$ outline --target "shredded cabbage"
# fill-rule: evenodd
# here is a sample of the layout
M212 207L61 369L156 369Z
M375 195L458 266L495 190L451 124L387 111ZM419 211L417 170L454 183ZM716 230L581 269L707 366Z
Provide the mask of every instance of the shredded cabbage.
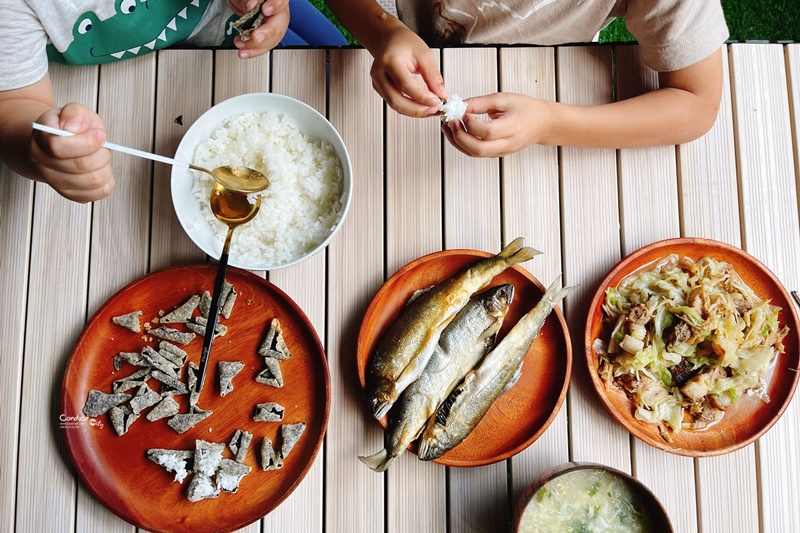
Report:
M660 425L663 438L669 440L667 428L676 433L685 428L704 429L719 421L727 408L734 405L743 394L754 394L767 402L765 377L778 354L784 352L782 341L788 332L788 327L780 328L779 317L780 308L758 297L728 263L705 257L697 261L670 255L650 269L636 273L623 280L618 287L607 289L603 306L604 316L612 328L608 341L596 339L593 347L600 359L599 374L607 385L621 386L635 402L635 418Z

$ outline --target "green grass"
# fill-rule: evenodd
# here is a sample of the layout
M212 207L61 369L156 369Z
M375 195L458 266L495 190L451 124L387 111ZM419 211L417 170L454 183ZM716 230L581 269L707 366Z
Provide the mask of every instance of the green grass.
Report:
M755 40L778 41L795 41L800 42L800 0L773 0L767 3L762 0L722 0L722 4L731 39L736 41ZM623 20L618 19L600 33L600 42L627 42L635 40L626 29Z
M730 34L730 39L738 41L753 40L780 41L800 41L800 0L772 0L768 3L763 0L721 0ZM635 40L626 28L623 19L617 19L600 33L600 42L630 42ZM309 0L321 11L334 22L351 44L357 44L356 40L337 21L324 0Z

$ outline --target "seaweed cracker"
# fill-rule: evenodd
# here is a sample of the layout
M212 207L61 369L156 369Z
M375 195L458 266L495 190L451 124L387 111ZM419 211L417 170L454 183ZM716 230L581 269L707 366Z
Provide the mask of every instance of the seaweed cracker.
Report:
M141 331L140 320L139 320L142 315L142 311L135 311L130 313L112 318L112 322L125 328L135 333L139 333Z
M265 17L262 12L262 7L266 0L259 0L257 6L232 23L232 27L240 34L242 40L246 41L250 39L253 30L262 24Z
M199 367L193 362L189 362L186 373L186 377L190 398L189 402L191 406L196 406L197 402L199 399L199 392L196 390L197 382L199 375Z
M195 317L195 322L186 322L185 324L188 329L201 336L204 336L206 331L207 319L201 316ZM226 326L218 322L215 326L215 337L220 336L224 336L227 332L227 326Z
M235 290L234 291L232 286L231 290L221 307L219 314L226 318L230 318L231 313L237 297L237 294Z
M178 413L168 420L168 425L178 433L183 433L194 426L198 423L212 414L212 411L203 410L194 406L192 406L189 413Z
M112 390L115 393L119 393L126 392L131 389L143 385L151 376L151 367L143 368L126 377L113 381Z
M161 355L150 346L145 346L142 351L142 356L152 367L173 377L177 377L177 373L175 367L172 362Z
M285 409L279 404L275 402L269 402L256 405L256 411L253 417L253 421L266 422L278 422L283 420Z
M281 426L281 434L282 440L279 458L285 460L291 451L304 432L306 424L301 422L302 423L290 424L285 424Z
M217 367L218 371L219 381L220 395L224 397L233 390L232 380L244 367L244 363L237 361L232 362L224 361L219 362Z
M171 362L175 367L180 368L185 364L188 354L184 350L173 344L164 340L159 343L159 348L158 353L163 357Z
M157 449L148 449L146 452L147 458L157 464L164 467L169 472L175 472L174 482L182 483L189 473L193 471L194 452L190 450L177 450Z
M216 476L216 489L224 491L234 493L238 490L239 484L242 478L251 471L250 467L242 463L225 458L220 461Z
M83 408L84 415L91 417L102 415L112 408L117 406L130 399L132 395L123 393L109 394L96 390L90 390L88 394L87 400Z
M237 429L234 433L228 446L234 455L237 462L243 463L253 437L252 433Z
M262 442L261 451L261 463L263 471L272 470L276 470L282 468L283 464L281 460L276 453L271 440L265 437Z
M118 435L121 436L125 434L136 419L141 415L134 413L130 407L123 405L114 407L110 411L110 416L113 428Z
M195 333L189 332L184 332L168 327L163 326L149 330L149 333L159 338L184 345L188 344L196 337Z
M139 352L120 352L120 353L112 357L112 360L115 371L119 371L125 362L134 366L141 366L139 367L149 366L149 364Z
M184 303L159 319L159 323L163 324L172 323L183 323L190 320L194 311L198 307L200 300L200 295L193 295Z
M179 403L175 400L173 395L164 395L160 402L155 405L146 416L147 420L152 422L178 414L179 408Z
M207 318L209 314L212 297L209 291L205 291L202 295L199 304L199 308L200 312L203 317Z
M141 385L135 396L130 401L130 405L132 412L138 415L142 410L152 406L160 402L161 396L153 390L146 384Z
M210 499L218 497L220 493L219 489L212 483L210 476L199 473L194 474L187 490L187 498L192 502L196 502L205 499Z
M285 344L280 323L277 318L272 318L269 330L258 350L258 354L265 357L269 357L283 360L291 358L291 353Z
M216 472L223 457L222 454L225 447L224 443L209 442L201 439L196 439L195 443L194 462L194 470L199 473L209 476L213 476Z
M153 370L151 376L162 383L164 387L161 392L162 396L169 394L186 394L188 391L186 384L180 381L176 378L158 370Z
M284 384L279 360L267 356L265 359L266 368L257 375L255 379L257 382L272 386L280 389Z

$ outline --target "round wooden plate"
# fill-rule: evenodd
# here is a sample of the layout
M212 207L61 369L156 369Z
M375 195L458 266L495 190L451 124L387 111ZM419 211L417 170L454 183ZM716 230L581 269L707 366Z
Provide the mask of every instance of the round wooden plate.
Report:
M546 321L540 333L527 353L519 382L497 400L466 440L434 461L443 465L466 467L486 465L509 458L526 448L542 434L557 414L565 397L571 372L572 354L568 330L560 309L556 308ZM367 362L377 347L386 328L395 321L412 294L417 290L429 287L465 270L479 261L493 255L482 251L468 250L448 250L423 256L400 269L383 285L372 301L362 322L357 345L357 363L360 382L364 390ZM542 284L520 265L514 265L495 277L489 286L510 283L515 286L515 295L498 337L498 343L517 321L535 306L545 292ZM385 416L379 423L385 428L388 422ZM410 450L416 453L416 446L412 445Z
M298 305L272 283L246 271L229 267L226 277L238 294L230 319L219 318L228 328L227 334L213 341L205 383L197 406L214 413L181 435L167 425L167 419L151 422L142 415L122 437L115 434L107 414L87 419L82 412L89 390L95 389L111 393L112 382L139 369L126 364L116 373L110 359L120 351L140 352L145 344L157 346L159 339L143 340L144 331L136 334L111 322L111 318L138 310L143 311L142 322L149 321L161 311L168 312L193 295L212 290L217 265L171 267L139 278L115 294L95 313L82 332L66 368L62 391L62 419L67 449L81 479L95 497L118 516L136 526L154 532L181 532L232 531L260 519L280 504L302 480L319 450L326 428L330 398L329 377L324 350L312 326ZM218 498L191 503L185 495L191 475L181 484L173 482L174 475L145 457L147 448L194 450L196 439L228 443L236 429L247 430L254 435L244 463L253 469L242 480L237 493L222 492ZM272 318L279 318L292 358L280 362L285 386L276 389L253 380L266 365L257 352ZM259 450L264 436L280 446L280 424L306 422L306 430L279 470L262 471ZM243 361L246 367L233 379L234 390L221 398L216 370L218 361ZM275 401L285 407L284 422L254 422L252 417L257 403ZM199 335L187 346L180 346L189 353L188 360L198 365L203 339ZM184 413L189 408L187 395L175 396ZM157 382L152 378L148 383L154 389ZM232 458L228 447L223 456Z
M800 352L798 348L798 316L786 290L772 272L755 258L738 248L719 241L695 238L681 238L660 241L637 250L620 262L601 283L590 306L585 334L585 353L591 380L602 402L613 417L639 439L655 447L675 454L696 457L726 454L748 445L764 434L778 419L788 406L797 385L800 365ZM731 407L719 422L704 430L683 430L678 434L671 433L672 442L668 442L660 436L657 425L638 420L634 416L634 404L620 387L606 385L598 374L599 359L592 346L596 338L607 339L610 334L610 325L604 324L602 306L607 288L618 286L626 276L646 268L672 254L697 260L706 256L731 264L746 284L752 288L756 295L781 308L779 319L781 327L789 325L789 333L784 339L785 353L780 354L767 377L767 392L771 402L766 403L754 395L743 395L735 406Z

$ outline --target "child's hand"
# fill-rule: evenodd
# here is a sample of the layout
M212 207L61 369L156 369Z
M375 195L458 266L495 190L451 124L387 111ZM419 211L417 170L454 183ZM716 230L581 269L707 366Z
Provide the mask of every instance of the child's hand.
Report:
M371 50L374 60L371 71L374 89L391 107L400 113L414 117L421 117L437 115L439 102L448 96L444 86L442 77L431 51L421 38L411 31L404 25L398 23L375 50ZM426 86L421 85L413 74L421 74Z
M114 187L114 179L110 165L111 157L110 150L101 147L106 140L105 128L98 114L79 104L71 103L60 109L55 108L47 111L37 119L39 123L69 131L76 134L69 137L34 131L31 140L30 153L32 161L43 180L64 197L74 201L84 203L104 198L110 195Z
M501 157L517 151L531 144L541 144L546 137L549 127L550 114L544 102L523 95L506 93L496 93L489 95L466 99L467 109L462 125L459 121L454 120L442 127L442 131L453 146L467 155L475 157ZM490 121L478 119L475 114L489 114Z
M278 44L284 36L288 27L290 19L289 0L267 0L262 6L262 12L265 16L263 23L252 31L250 37L246 42L238 35L234 41L234 46L239 49L238 56L242 59L258 57L268 52ZM240 16L255 8L258 2L254 0L228 0L229 7Z

